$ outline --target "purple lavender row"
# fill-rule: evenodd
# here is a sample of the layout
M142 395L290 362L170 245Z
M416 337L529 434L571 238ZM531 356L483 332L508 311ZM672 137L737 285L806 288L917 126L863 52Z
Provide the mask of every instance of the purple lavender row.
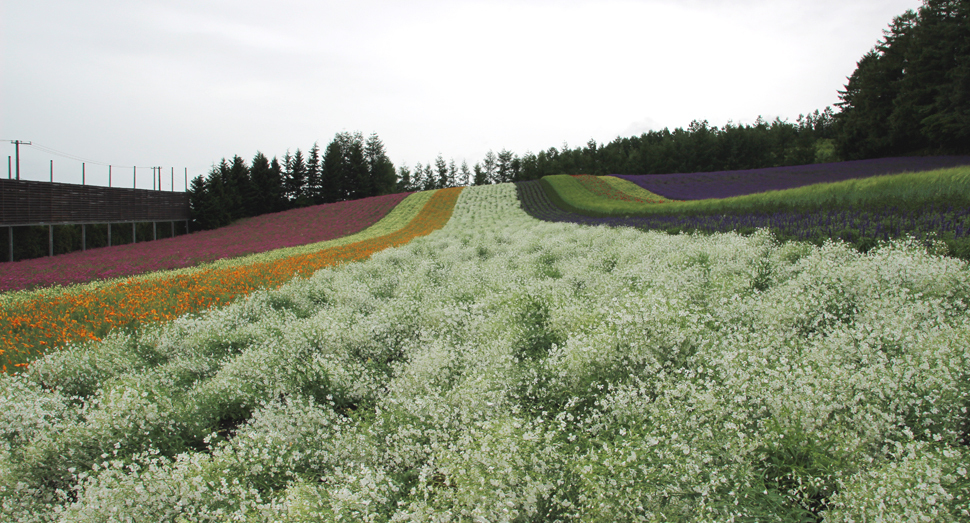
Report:
M647 190L670 199L687 200L730 197L775 190L787 189L820 183L827 183L887 174L924 171L966 165L970 165L970 156L930 156L926 157L900 157L745 170L653 175L613 175L632 182Z

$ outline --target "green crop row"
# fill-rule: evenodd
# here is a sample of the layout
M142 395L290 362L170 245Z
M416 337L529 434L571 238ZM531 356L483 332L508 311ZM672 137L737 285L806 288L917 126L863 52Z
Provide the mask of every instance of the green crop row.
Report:
M615 189L633 197L649 201L665 201L669 199L658 195L643 188L627 180L613 176L601 176L600 179L610 185Z
M661 204L646 204L601 198L589 192L573 177L566 175L547 176L541 180L553 199L567 210L593 216L645 216L661 214L738 214L855 208L894 207L905 209L917 209L928 203L961 206L970 205L970 167L958 167L925 172L906 173L842 181L721 199L669 202Z

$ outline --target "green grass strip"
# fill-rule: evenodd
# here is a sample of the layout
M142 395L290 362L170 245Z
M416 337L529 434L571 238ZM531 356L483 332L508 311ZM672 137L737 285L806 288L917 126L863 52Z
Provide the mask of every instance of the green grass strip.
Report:
M727 198L686 201L667 201L662 204L646 204L608 199L595 195L583 187L580 182L568 175L545 176L542 181L551 199L566 210L592 216L645 216L663 214L727 214L801 211L828 208L840 209L853 208L895 207L901 209L916 209L930 202L957 206L970 204L970 167L964 166L939 170L870 177Z
M632 197L650 201L668 201L668 198L653 193L627 180L613 176L599 176L600 179L615 189L623 193Z
M432 190L413 193L403 200L381 219L369 227L354 234L326 241L256 253L240 257L221 259L208 263L179 269L147 273L136 276L101 280L63 287L51 287L35 290L26 290L0 294L0 307L8 307L20 302L46 297L62 296L67 293L88 292L99 288L112 286L124 281L140 282L193 274L200 271L232 267L272 261L297 255L306 254L329 248L345 245L384 236L405 227L421 210L436 191Z

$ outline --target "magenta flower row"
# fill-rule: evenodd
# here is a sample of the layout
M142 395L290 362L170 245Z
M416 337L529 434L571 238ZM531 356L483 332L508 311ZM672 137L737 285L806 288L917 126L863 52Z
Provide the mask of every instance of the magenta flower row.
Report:
M156 271L190 267L201 263L329 240L356 233L377 222L410 193L395 194L307 207L245 219L223 228L153 241L73 252L67 254L0 264L0 292L88 282L95 280L130 276Z

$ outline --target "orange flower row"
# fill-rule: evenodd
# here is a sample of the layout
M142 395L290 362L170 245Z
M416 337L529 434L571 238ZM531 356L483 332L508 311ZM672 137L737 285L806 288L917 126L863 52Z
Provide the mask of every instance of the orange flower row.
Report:
M319 269L367 258L374 253L390 247L398 246L443 227L449 219L462 188L439 189L428 201L417 216L396 232L380 237L277 260L242 266L206 270L165 279L147 280L129 280L107 288L68 294L54 298L45 297L0 310L0 359L3 363L3 371L26 367L27 363L49 351L72 342L99 339L115 328L136 328L142 324L168 321L183 315L226 304L255 290L277 288L297 276L308 276Z

